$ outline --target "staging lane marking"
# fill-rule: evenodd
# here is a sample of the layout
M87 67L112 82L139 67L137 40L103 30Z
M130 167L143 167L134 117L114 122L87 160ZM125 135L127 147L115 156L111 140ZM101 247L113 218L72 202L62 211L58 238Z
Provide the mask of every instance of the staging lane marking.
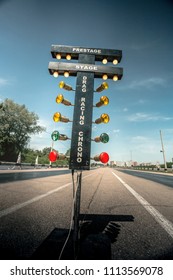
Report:
M72 181L71 183L68 183L57 188L53 190L49 191L46 193L35 197L22 203L17 204L11 207L5 209L1 211L0 212L0 218L12 213L32 203L42 199L48 196L65 188L70 185L72 185ZM94 174L95 173L87 175L86 176L82 178L85 179L85 178L90 176Z
M168 220L157 210L149 203L140 195L134 190L118 176L113 172L112 173L126 188L142 205L154 218L162 227L173 239L173 224Z

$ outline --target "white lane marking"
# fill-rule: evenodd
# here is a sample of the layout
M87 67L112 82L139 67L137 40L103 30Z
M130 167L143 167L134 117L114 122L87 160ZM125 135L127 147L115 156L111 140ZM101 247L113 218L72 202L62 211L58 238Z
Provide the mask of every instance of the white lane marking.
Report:
M168 220L157 210L140 195L127 184L118 176L113 172L111 173L129 190L133 195L142 205L154 218L162 227L173 239L173 224Z
M32 203L42 199L50 195L63 189L72 184L72 182L70 183L68 183L57 188L53 190L49 191L46 193L35 197L29 200L22 203L17 204L11 207L5 209L1 211L0 212L0 218L7 215L12 213ZM84 179L94 174L89 174L82 178Z

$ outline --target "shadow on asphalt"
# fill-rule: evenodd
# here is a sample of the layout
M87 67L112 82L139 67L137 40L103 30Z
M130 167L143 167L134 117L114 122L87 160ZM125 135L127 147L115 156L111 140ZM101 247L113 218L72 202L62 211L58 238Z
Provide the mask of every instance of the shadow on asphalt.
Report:
M111 243L115 243L121 230L121 226L117 222L134 222L134 217L130 215L80 215L80 237L77 248L78 249L74 248L73 235L73 230L71 233L67 243L64 249L62 255L61 252L63 247L66 241L69 231L70 230L55 228L32 255L32 259L37 259L41 260L45 259L49 260L50 259L59 259L60 253L62 260L72 260L76 259L83 260L111 260Z
M55 170L51 171L47 170L43 171L24 172L8 173L2 173L0 177L0 183L9 183L9 182L25 180L31 179L42 178L51 176L55 176L59 175L68 174L72 171L71 170L67 170L66 169L62 170Z

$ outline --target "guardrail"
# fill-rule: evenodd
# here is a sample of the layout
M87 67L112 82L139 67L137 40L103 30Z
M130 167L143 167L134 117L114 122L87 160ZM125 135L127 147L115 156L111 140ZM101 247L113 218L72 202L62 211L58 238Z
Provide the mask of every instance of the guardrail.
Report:
M0 165L8 165L23 166L51 166L48 164L41 164L27 163L22 163L12 162L8 162L0 161Z
M162 172L173 173L173 168L166 168L168 169L163 168L151 167L131 167L131 169L139 170L150 171Z
M41 167L50 168L61 168L65 167L64 168L68 167L68 165L62 165L50 164L52 165L48 164L43 164L27 163L22 163L12 162L8 162L0 161L0 166L1 171L3 168L1 168L1 167L6 166L6 167L9 166L8 170L9 169L16 169L14 168L19 167L21 169L25 167L36 168L34 169L39 168L43 168Z
M53 166L48 164L43 164L27 163L22 163L12 162L8 162L0 161L0 170L4 170L8 169L12 170L17 169L29 169L46 168L50 168L55 167L57 166Z

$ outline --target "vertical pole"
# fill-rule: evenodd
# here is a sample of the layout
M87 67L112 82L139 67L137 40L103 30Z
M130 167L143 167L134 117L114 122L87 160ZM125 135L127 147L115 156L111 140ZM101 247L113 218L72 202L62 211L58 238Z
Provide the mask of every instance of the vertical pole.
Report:
M79 223L80 207L81 191L81 184L82 176L82 172L81 170L79 174L77 174L77 182L75 195L74 212L74 232L73 236L74 242L74 255L76 258L78 249L79 231Z
M165 170L167 170L167 166L165 154L163 142L161 129L160 131L160 135L161 143L162 147L163 157L165 168Z

